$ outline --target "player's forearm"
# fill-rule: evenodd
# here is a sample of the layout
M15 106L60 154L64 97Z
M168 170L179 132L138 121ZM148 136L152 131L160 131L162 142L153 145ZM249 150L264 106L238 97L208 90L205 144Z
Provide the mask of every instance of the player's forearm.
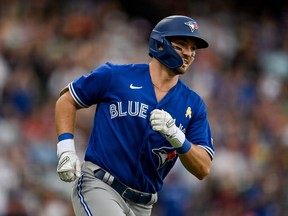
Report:
M211 160L208 154L205 149L196 145L192 145L186 138L185 134L175 125L175 121L167 111L156 109L151 112L150 120L151 124L153 130L160 132L166 139L175 149L179 156L182 163L188 171L194 175L199 179L202 179L209 174L210 169L211 165Z
M69 92L67 92L61 96L57 101L55 107L55 117L56 131L58 136L61 134L65 133L69 133L73 134L75 125L76 113L77 108L75 103Z
M211 166L211 159L209 155L204 148L194 145L192 147L187 153L183 154L179 154L179 157L181 161L184 166L188 171L199 179L201 180L203 179L209 174Z

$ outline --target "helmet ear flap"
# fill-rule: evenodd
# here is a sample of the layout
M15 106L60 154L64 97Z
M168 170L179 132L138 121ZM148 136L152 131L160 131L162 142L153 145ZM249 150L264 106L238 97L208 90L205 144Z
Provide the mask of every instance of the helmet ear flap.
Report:
M149 42L149 56L152 57L156 57L154 56L158 54L157 53L161 51L161 46L162 48L164 47L163 40L160 34L157 34L156 32L152 35L151 36Z
M164 36L164 38L158 35L159 34L155 34L150 38L149 47L149 56L152 57L156 58L158 60L167 67L171 69L177 68L182 66L183 65L183 61L181 57L180 56L171 45L171 44Z

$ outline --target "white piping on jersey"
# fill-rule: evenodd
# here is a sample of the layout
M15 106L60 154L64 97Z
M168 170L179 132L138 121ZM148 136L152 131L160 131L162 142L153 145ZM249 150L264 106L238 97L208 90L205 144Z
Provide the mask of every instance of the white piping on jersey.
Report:
M213 160L214 156L214 152L210 147L206 146L198 145L200 147L204 148L209 154L212 158Z
M82 102L78 96L77 95L75 91L72 83L70 83L68 87L70 91L72 96L79 106L80 105L82 107L88 108L89 106Z

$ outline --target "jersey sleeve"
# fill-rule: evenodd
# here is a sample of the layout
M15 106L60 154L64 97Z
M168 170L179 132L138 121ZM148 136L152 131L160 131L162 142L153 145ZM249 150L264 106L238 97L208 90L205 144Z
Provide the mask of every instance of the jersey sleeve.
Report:
M214 157L214 153L213 140L211 131L208 119L207 114L206 106L202 99L201 101L200 99L198 108L194 114L189 126L186 132L186 136L188 140L194 144L199 146L203 148L207 151L211 158L212 160Z
M100 66L89 73L82 76L81 76L70 83L69 83L68 87L71 94L76 103L81 107L86 108L94 104L97 104L103 97L109 85L111 78L111 69L112 65L109 63L107 63Z

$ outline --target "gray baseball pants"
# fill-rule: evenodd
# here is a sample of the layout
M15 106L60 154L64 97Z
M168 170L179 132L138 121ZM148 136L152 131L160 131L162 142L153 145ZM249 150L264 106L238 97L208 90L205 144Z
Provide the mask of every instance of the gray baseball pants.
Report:
M90 162L84 162L82 165L82 174L80 178L74 182L72 193L72 202L74 211L76 216L150 216L151 214L153 204L157 201L157 195L146 205L138 204L124 200L119 193L110 186L102 181L98 179L94 176L94 171L100 168L98 166Z

